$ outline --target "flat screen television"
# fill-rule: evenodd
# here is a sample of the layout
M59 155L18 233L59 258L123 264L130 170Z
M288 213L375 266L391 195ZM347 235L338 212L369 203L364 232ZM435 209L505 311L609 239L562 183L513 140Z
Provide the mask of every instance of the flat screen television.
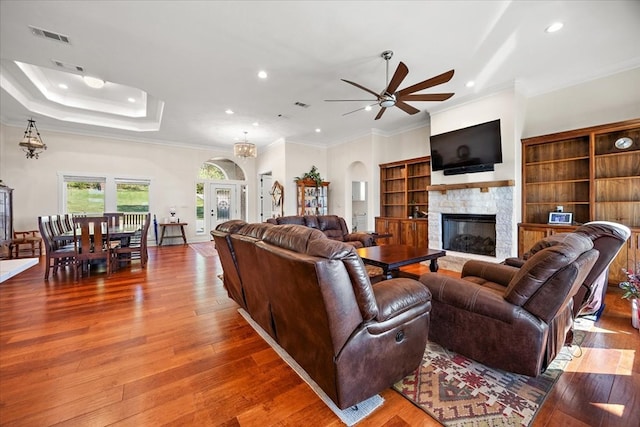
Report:
M450 175L488 171L494 171L494 164L502 162L500 119L432 136L430 140L431 156L431 166L433 171L444 171L444 175Z

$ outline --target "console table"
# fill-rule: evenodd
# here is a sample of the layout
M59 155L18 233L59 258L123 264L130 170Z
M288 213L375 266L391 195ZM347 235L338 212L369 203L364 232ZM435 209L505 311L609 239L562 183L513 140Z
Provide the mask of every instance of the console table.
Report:
M161 229L160 242L159 240L158 246L162 246L164 238L182 238L185 245L187 244L187 241L185 233L184 226L188 225L188 223L182 222L178 222L176 223L160 223L159 225ZM169 228L175 228L178 227L181 234L175 234L165 235L166 229Z

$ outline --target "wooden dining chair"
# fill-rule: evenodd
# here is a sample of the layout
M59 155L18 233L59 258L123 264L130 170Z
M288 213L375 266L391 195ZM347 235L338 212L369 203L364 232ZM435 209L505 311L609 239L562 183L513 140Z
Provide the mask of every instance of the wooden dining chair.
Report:
M120 225L122 223L121 220L123 217L123 213L117 213L119 212L111 213L106 213L106 211L103 215L107 218L110 227L116 227Z
M112 246L109 237L108 219L102 215L100 217L78 217L74 218L74 233L75 269L75 280L78 281L78 272L83 276L85 268L90 275L91 265L91 261L102 260L106 261L107 274L109 277L111 270Z
M40 233L45 250L45 273L44 280L48 281L50 271L52 268L55 275L59 268L69 266L76 267L75 251L73 246L61 246L54 241L49 216L42 216L38 218L38 224Z
M126 225L138 225L142 226L146 220L146 219L148 215L147 213L123 213L122 216L123 224Z
M145 217L140 233L136 233L130 240L130 244L127 246L119 246L112 249L113 256L112 265L113 268L119 267L121 263L128 262L130 263L132 260L139 259L142 268L146 268L148 257L147 244L148 232L151 221L150 218L150 212Z

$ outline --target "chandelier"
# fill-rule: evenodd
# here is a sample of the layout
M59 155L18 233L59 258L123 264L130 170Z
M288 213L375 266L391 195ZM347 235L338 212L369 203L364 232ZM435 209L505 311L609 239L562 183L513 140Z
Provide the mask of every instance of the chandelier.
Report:
M253 158L257 157L257 150L256 145L247 141L247 132L244 132L245 136L244 141L235 143L234 146L234 156L244 159L251 157Z
M42 141L41 137L33 119L28 119L28 125L26 129L22 141L18 144L26 154L26 158L34 158L38 159L41 152L47 149L47 146ZM35 135L32 133L35 132Z

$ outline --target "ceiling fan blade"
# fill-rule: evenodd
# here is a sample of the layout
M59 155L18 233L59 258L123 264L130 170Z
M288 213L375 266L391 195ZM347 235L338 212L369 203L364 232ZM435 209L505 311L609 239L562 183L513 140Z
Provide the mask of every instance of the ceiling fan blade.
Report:
M375 92L365 87L354 82L349 81L344 79L340 79L345 82L361 89L375 96L377 100L379 97L379 95Z
M452 97L455 93L438 93L436 94L411 94L400 97L400 101L444 101Z
M385 92L390 95L394 93L397 89L408 73L408 69L406 65L402 62L400 62Z
M376 116L374 120L377 120L381 118L383 114L386 109L386 107L381 107L380 111L379 112Z
M448 82L452 78L454 74L454 70L450 70L444 73L408 87L397 92L396 97L402 97L409 94Z
M375 99L329 99L327 100L323 100L326 102L347 102L351 101L364 102L377 102L377 100Z
M396 106L407 113L411 115L418 113L420 110L402 101L397 100L395 106Z
M365 109L367 107L362 107L355 110L345 113L341 115L344 116L360 111Z

